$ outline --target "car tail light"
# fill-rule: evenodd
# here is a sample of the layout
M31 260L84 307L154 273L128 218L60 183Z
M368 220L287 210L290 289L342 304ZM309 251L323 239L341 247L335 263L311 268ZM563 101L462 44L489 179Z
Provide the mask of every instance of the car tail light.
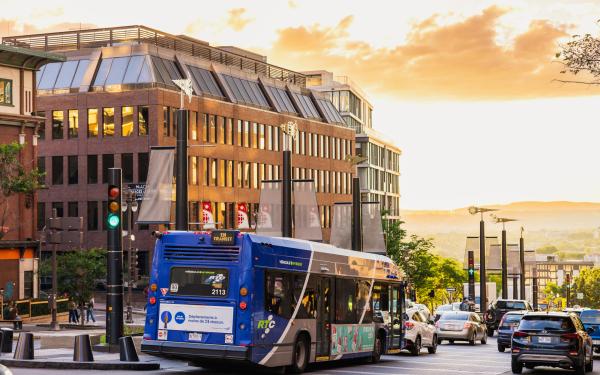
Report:
M245 301L241 301L239 304L240 309L245 310L247 307L247 303Z
M561 340L561 342L569 342L578 340L579 336L578 337L577 333L565 333L567 334L562 334L560 338Z
M464 329L468 329L471 328L472 324L470 322L466 322L465 324L464 322Z
M439 321L437 322L435 322L435 327L438 328L439 328Z
M410 322L405 322L405 324L404 325L407 330L410 330L414 328L414 323Z
M154 296L149 298L149 303L152 305L156 304L156 299Z
M514 331L513 333L513 337L518 338L524 338L529 336L529 334L525 332L519 331Z

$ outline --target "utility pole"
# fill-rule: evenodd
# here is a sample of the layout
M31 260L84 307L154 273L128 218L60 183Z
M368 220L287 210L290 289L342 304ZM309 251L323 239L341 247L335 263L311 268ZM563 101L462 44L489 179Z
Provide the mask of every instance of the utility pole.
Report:
M526 295L525 288L525 248L523 235L524 229L524 227L521 227L520 246L519 245L520 254L519 252L520 258L520 298L525 301L525 293Z
M497 209L493 209L480 207L471 206L468 210L471 215L475 215L479 213L481 215L480 224L479 243L480 241L480 312L485 313L487 309L487 288L486 265L486 256L485 251L486 245L485 240L485 223L483 219L483 214L486 212L497 211Z
M287 123L279 125L283 135L282 184L282 237L293 237L292 224L292 147L295 139L298 135L298 130L296 122L292 121L288 121Z
M176 111L177 124L176 163L176 222L175 226L176 230L187 231L189 222L188 187L188 125L189 111L184 109L184 94L188 97L188 101L191 102L192 94L192 84L191 79L172 80L181 89L180 94L180 109Z
M533 266L532 273L532 292L533 306L534 310L538 310L538 287L537 268Z
M502 271L502 298L507 300L508 296L508 280L507 257L507 240L506 235L507 235L505 227L505 223L517 220L515 219L504 218L493 216L497 223L502 223L502 268L501 273Z
M127 292L126 323L130 324L133 323L132 307L131 303L134 278L133 254L132 253L133 249L132 242L135 241L135 237L133 233L133 228L131 224L133 221L133 215L137 210L138 206L135 193L129 189L123 192L124 199L122 203L122 212L127 212L127 221L124 226L126 230L122 231L128 240L127 253L128 274L127 281Z

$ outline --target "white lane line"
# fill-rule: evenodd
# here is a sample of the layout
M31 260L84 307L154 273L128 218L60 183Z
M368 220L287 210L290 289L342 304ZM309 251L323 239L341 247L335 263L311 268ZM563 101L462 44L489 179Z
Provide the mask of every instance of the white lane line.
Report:
M436 361L428 361L426 362L414 362L415 364L424 365L457 365L457 363L455 362L448 362L444 361L440 362ZM495 365L490 365L476 364L475 367L483 367L496 368L499 366ZM390 368L396 367L393 365L386 366L384 365L373 365L369 367L392 367ZM470 359L469 362L473 362ZM509 367L508 365L507 368Z
M443 373L472 374L493 375L497 375L498 372L479 371L467 370L461 370L445 369L435 368L427 369L415 367L414 368L408 367L395 367L392 369L418 371L419 374L426 372L431 372L440 373L441 370ZM357 371L341 370L330 370L331 372L342 373L354 373L363 374L367 373L371 374L394 375L400 375L407 374L412 375L415 373L396 373L398 372L390 373ZM371 367L379 367L377 366L368 366Z

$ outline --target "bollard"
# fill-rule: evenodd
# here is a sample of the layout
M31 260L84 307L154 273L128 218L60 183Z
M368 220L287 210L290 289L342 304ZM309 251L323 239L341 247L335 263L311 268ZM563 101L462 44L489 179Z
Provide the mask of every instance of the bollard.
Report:
M4 340L4 333L1 329L0 332L0 356L2 352L2 344Z
M13 358L20 360L34 360L34 340L33 333L21 332L19 335L19 337Z
M9 328L2 328L1 327L0 332L2 332L2 338L0 342L0 352L3 353L12 353L13 349L13 330Z
M3 365L0 365L0 375L13 375L12 371Z
M88 334L83 334L75 337L74 348L73 361L78 362L93 362L94 360L91 345L90 338Z
M139 362L139 360L133 341L131 336L126 336L119 338L120 361L135 362Z

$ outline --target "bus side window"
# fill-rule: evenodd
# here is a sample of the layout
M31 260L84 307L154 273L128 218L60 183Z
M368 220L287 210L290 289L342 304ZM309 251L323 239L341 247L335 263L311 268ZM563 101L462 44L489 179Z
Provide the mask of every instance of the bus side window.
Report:
M389 292L387 284L379 283L374 283L373 290L371 299L372 303L373 321L380 323L390 323L389 304Z
M356 282L352 279L336 279L336 292L335 296L336 304L336 323L349 324L355 324L357 319L356 314L356 310L357 308L355 299L356 297Z
M291 302L289 295L286 299L286 291L289 290L289 281L285 274L280 272L265 271L265 311L279 315L285 318L290 318L292 313Z
M369 303L370 282L363 280L359 280L357 283L357 289L356 287L357 295L357 315L358 323L361 323L360 319L362 315L363 317L362 323L370 323L373 321L373 315L371 307Z
M297 318L302 319L313 319L317 318L318 295L316 285L316 277L314 276L309 278L305 292L303 297L301 301L301 305L297 314Z

